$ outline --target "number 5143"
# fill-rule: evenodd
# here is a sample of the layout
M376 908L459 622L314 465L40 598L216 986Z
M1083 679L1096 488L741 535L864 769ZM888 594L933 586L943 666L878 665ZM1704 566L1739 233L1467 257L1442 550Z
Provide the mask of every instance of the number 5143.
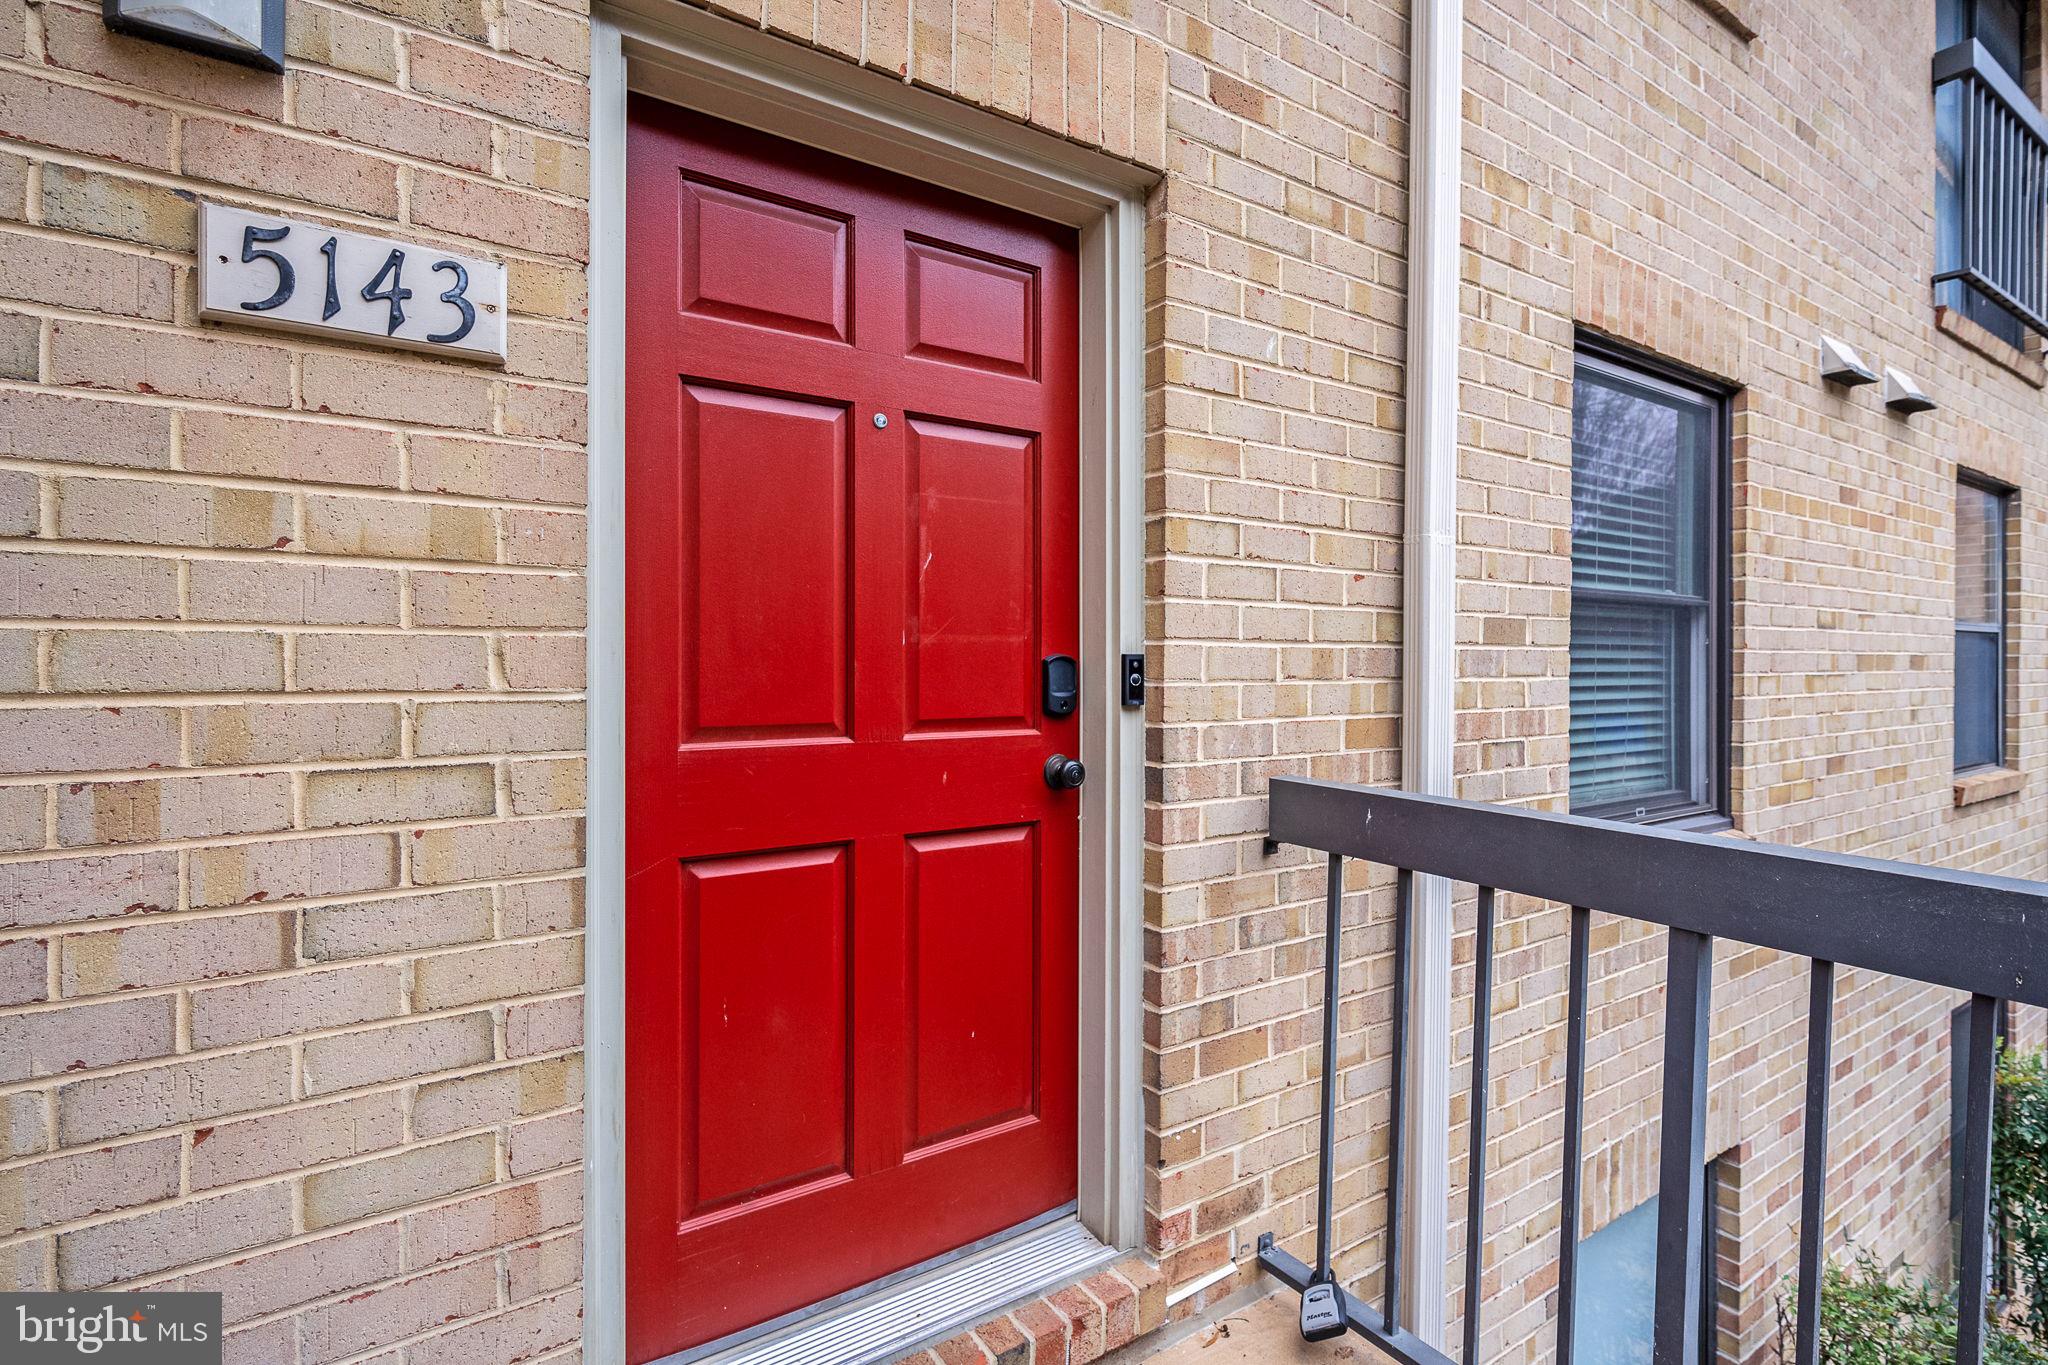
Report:
M278 309L294 296L298 284L296 267L285 255L264 245L281 243L294 231L290 225L271 227L245 225L240 256L243 263L268 262L278 275L273 292L263 299L240 302L240 308L254 314ZM394 336L407 318L403 304L415 295L404 279L409 256L403 248L392 249L378 270L360 289L359 297L367 303L385 302L388 307L386 336ZM467 296L470 281L466 267L457 260L442 258L427 266L430 273L447 275L453 282L437 297L457 310L460 322L450 331L426 336L425 341L435 344L459 343L476 325L476 309ZM319 249L324 259L324 298L320 319L330 321L341 312L341 283L337 277L338 238L330 234Z

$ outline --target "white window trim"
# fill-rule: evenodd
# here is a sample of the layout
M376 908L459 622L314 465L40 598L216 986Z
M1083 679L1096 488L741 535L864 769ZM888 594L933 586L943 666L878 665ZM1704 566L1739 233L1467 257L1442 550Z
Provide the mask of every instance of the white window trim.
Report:
M624 1365L624 1041L624 305L626 96L631 89L1077 227L1081 246L1082 657L1084 694L1082 751L1091 779L1081 790L1079 1220L1108 1248L1136 1247L1143 1231L1140 995L1143 713L1119 706L1119 655L1143 650L1142 223L1150 172L1002 118L670 0L626 0L594 10L591 129L589 673L586 982L585 1359L593 1365Z

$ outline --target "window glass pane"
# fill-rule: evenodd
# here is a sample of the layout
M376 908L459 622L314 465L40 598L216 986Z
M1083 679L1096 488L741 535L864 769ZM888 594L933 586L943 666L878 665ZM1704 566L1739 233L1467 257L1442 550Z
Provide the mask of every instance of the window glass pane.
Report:
M1714 522L1711 483L1716 464L1716 405L1704 396L1620 371L1607 361L1588 357L1576 368L1574 390L1572 635L1571 640L1571 789L1573 808L1646 816L1684 805L1706 805L1711 799L1707 761L1707 650Z
M1955 767L1963 769L2000 763L2002 718L1999 712L1999 675L2002 665L2001 633L1991 630L1957 630L1956 639Z
M2025 29L2023 8L2018 0L1975 0L1974 36L1984 45L1991 55L2016 82L2024 78Z
M1968 36L1968 0L1937 0L1937 49L1949 46Z
M1574 382L1573 586L1700 595L1704 592L1706 545L1700 532L1710 460L1711 413L1704 403L1631 382L1606 371L1580 365Z
M2003 500L1998 494L1969 483L1957 484L1956 543L1956 621L1998 625L2002 568Z
M1693 677L1694 640L1704 629L1704 608L1575 600L1570 641L1570 777L1572 806L1581 810L1628 802L1663 804L1676 798L1703 801L1707 793L1695 778L1692 750L1697 734L1697 686Z
M1937 87L1934 94L1935 112L1936 176L1935 211L1937 273L1960 268L1962 260L1961 216L1962 212L1961 185L1964 145L1962 98L1965 82L1952 80ZM1960 308L1964 286L1961 280L1946 280L1937 285L1938 302Z
M1654 1197L1581 1241L1576 1294L1574 1357L1578 1365L1649 1365L1653 1357L1656 1245L1659 1200Z

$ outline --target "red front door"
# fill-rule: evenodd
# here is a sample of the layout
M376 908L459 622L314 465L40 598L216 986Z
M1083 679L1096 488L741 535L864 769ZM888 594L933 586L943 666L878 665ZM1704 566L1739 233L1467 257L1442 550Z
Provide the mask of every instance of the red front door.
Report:
M731 1333L947 1251L1071 1200L1076 1182L1076 927L1079 793L1048 788L1045 760L1078 751L1078 715L1054 720L1041 708L1041 659L1077 653L1077 267L1073 232L637 97L630 110L627 262L627 1239L629 1359L638 1362Z

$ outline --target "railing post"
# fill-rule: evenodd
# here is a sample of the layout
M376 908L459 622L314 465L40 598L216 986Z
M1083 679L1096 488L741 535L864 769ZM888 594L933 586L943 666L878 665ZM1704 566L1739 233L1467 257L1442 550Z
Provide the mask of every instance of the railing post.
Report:
M1479 887L1475 931L1475 977L1472 1008L1472 1047L1465 1249L1466 1265L1462 1365L1480 1365L1481 1293L1485 1237L1485 1166L1491 1046L1496 891L1490 887Z
M1705 1148L1713 938L1675 927L1669 933L1656 1277L1657 1282L1653 1359L1656 1365L1698 1365L1702 1358L1702 1274L1700 1236L1703 1216Z
M1557 1338L1556 1355L1557 1365L1572 1365L1575 1357L1577 1276L1583 1157L1583 1113L1590 958L1590 909L1574 904L1569 911L1566 1063L1559 1246Z
M1980 1365L1984 1356L1988 1279L1990 1171L1995 1078L1997 999L1979 993L1971 998L1968 1026L1965 1133L1963 1151L1950 1157L1963 1162L1960 1265L1958 1280L1958 1365Z
M1319 1279L1330 1277L1333 1251L1334 1141L1341 958L1342 903L1344 859L1333 852L1327 856L1323 1022L1323 1050L1321 1062L1321 1114L1319 1156L1318 1211L1315 1272Z
M1804 1140L1795 1365L1820 1365L1820 1303L1825 1271L1825 1190L1827 1171L1835 963L1817 958L1811 963L1806 1090L1806 1115Z
M1403 1213L1408 1132L1406 1123L1408 1024L1407 1013L1411 987L1412 959L1411 935L1414 904L1414 876L1409 869L1400 869L1397 875L1395 938L1395 967L1392 1009L1391 1107L1387 1175L1383 1318L1389 1329L1398 1328L1406 1230Z

